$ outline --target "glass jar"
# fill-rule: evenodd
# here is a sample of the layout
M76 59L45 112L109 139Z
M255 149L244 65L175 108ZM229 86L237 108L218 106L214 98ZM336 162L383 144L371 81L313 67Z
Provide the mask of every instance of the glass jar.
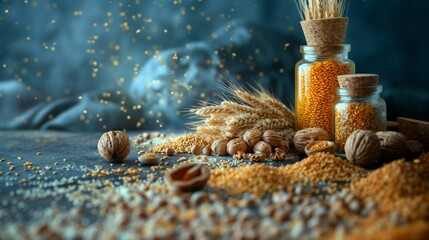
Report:
M295 71L295 98L296 120L296 130L313 127L317 127L325 130L332 138L332 109L336 94L336 88L339 86L337 78L338 75L350 74L355 72L355 65L353 61L348 58L348 53L350 52L351 46L347 44L342 45L334 45L321 47L319 46L301 46L300 50L303 55L303 59L296 64Z
M337 152L342 153L344 152L344 146L346 141L350 134L359 129L364 130L371 130L375 132L380 131L385 131L386 127L386 102L379 96L382 91L382 85L353 89L337 88L337 98L333 110L333 128Z

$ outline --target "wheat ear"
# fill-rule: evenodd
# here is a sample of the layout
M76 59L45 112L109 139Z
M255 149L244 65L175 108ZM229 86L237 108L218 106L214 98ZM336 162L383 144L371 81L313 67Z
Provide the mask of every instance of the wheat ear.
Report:
M226 128L228 131L232 131L232 130L245 128L251 126L260 121L261 117L255 114L242 114L236 117L232 118L231 118L226 121Z
M282 119L264 119L266 120L262 120L257 123L256 123L255 127L261 131L272 130L276 130L280 129L289 128L293 127L293 123L292 123L289 121Z
M228 109L222 106L206 106L208 107L203 107L195 111L195 114L201 116L208 116L212 114L227 113L229 114L234 113L231 109Z
M258 116L262 117L269 118L273 117L273 115L269 113L268 114L265 110L258 108L256 108L245 105L241 105L241 104L229 101L223 101L221 104L221 105L238 113L244 114L244 113L260 115Z
M260 95L261 100L263 100L267 106L276 111L277 113L278 111L279 116L282 116L287 119L293 121L295 117L295 114L288 108L278 100L273 97L267 93L266 92L262 92Z
M197 132L208 135L220 135L221 133L221 129L220 127L212 126L198 126L196 129Z

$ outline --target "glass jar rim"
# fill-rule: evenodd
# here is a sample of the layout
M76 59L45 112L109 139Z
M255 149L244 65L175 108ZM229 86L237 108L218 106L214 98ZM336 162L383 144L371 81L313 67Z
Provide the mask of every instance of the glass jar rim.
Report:
M351 51L351 45L349 44L336 44L338 45L319 46L301 45L300 48L300 52L304 54L318 54L327 52L340 53L347 53Z

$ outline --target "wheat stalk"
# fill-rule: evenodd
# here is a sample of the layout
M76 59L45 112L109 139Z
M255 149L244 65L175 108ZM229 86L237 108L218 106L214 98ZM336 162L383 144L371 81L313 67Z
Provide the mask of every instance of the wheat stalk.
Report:
M205 103L200 103L201 107L189 110L199 119L190 124L195 130L212 140L222 138L234 138L242 136L248 130L252 128L257 128L263 131L271 129L278 131L285 131L289 132L293 130L295 116L293 112L261 86L258 89L254 88L252 92L238 86L231 84L232 86L225 88L231 96L229 99L224 94L221 102L217 105L215 101L209 106Z
M294 113L282 103L277 99L272 96L266 92L261 92L259 95L261 100L273 111L277 112L276 116L280 116L293 121L294 117Z
M206 106L208 107L203 107L195 111L195 114L201 116L208 116L214 114L225 113L229 114L234 113L233 111L229 109L222 106Z
M241 114L226 121L226 129L229 131L237 129L240 129L248 127L249 125L253 125L262 119L259 116L255 114Z
M293 127L292 123L283 119L266 119L258 122L255 126L255 128L259 129L260 131L264 131L272 129L276 129L291 128Z
M240 89L235 89L234 92L235 96L240 100L254 107L264 107L264 105L262 101L255 96L248 92Z
M348 0L295 0L300 16L302 20L324 19L331 18L337 18L344 17L346 13L346 9L348 4Z
M199 132L203 134L210 135L218 135L222 132L220 127L212 126L199 126L196 128L197 132Z
M317 17L318 19L322 19L324 15L324 11L325 9L324 5L325 5L323 0L316 0L316 7Z
M262 109L258 108L251 107L246 105L244 105L230 101L224 101L220 104L223 106L227 108L232 110L237 113L243 113L255 114L261 117L269 118L274 116L270 113L269 113Z
M211 126L219 126L224 124L226 119L227 118L221 117L219 117L213 116L209 118L204 121L205 124Z

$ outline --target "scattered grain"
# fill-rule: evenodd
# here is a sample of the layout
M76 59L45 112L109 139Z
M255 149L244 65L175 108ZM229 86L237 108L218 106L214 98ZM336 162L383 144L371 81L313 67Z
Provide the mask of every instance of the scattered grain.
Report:
M205 146L208 144L206 140L199 135L197 134L189 134L182 136L174 140L168 140L164 143L160 145L154 146L154 147L150 149L150 151L155 152L164 152L170 147L175 149L176 153L189 153L193 145Z

